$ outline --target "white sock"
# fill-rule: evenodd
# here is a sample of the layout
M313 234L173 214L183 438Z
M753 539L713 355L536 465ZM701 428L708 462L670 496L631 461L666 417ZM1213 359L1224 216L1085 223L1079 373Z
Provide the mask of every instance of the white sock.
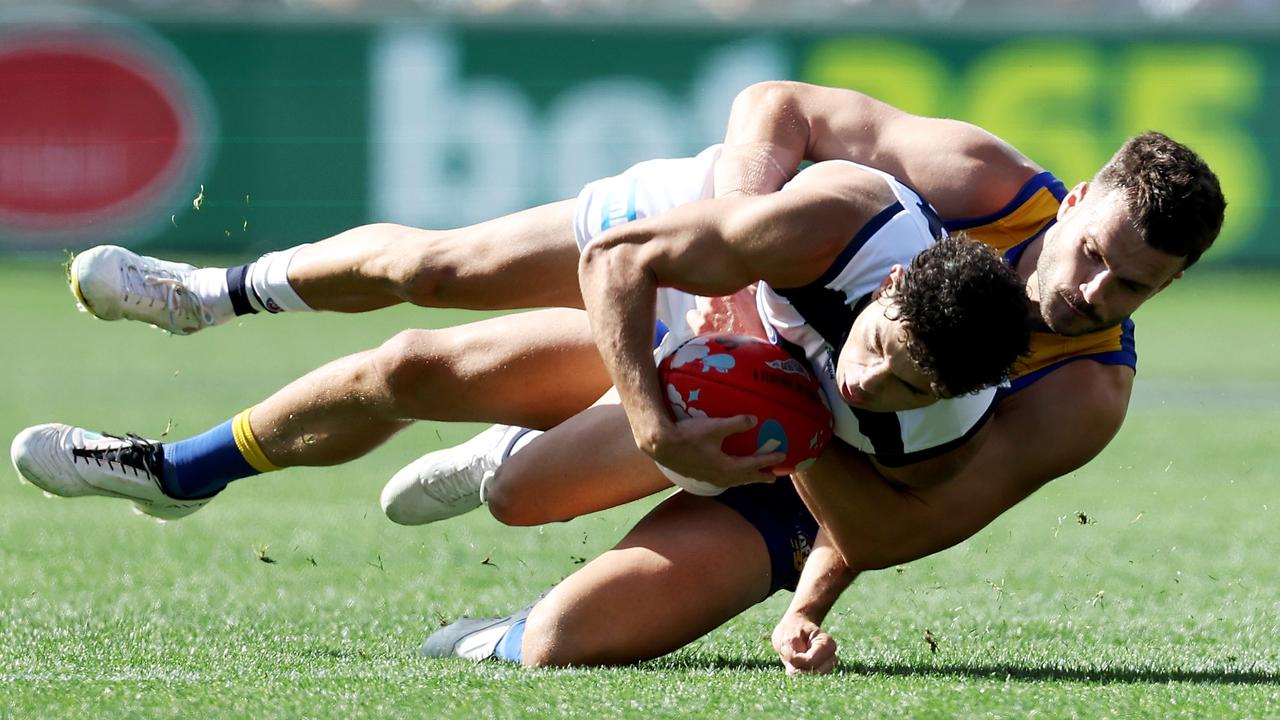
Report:
M507 453L508 459L524 448L531 442L542 435L545 431L530 429L518 438Z
M210 267L197 269L191 274L187 283L187 289L198 298L210 314L213 324L220 324L234 317L235 313L229 295L225 268Z
M250 265L245 275L245 284L250 292L246 293L248 301L256 309L274 313L288 311L309 311L314 310L303 301L289 283L287 273L289 265L297 251L307 245L300 245L280 251L266 254Z
M544 431L531 429L525 429L506 452L503 461L508 459L524 448L531 442L544 433ZM491 474L487 473L481 480L479 496L482 504L487 502L486 491L486 487L489 479L491 479Z

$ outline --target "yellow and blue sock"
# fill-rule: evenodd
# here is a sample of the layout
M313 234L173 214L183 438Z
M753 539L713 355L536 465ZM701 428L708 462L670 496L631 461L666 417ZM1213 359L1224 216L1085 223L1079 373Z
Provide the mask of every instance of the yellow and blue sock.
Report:
M165 493L177 499L195 499L209 497L223 490L231 481L279 469L266 458L253 433L249 423L250 408L206 432L188 439L164 444L164 466L160 484Z

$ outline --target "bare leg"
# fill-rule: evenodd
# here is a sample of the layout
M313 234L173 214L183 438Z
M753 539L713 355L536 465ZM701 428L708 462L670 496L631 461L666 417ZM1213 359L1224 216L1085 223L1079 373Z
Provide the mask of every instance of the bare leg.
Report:
M410 330L400 333L379 348L343 358L322 367L283 388L252 410L250 421L253 432L268 460L279 466L338 464L364 455L415 419L499 422L540 428L551 427L591 404L611 384L591 336L584 311L555 309L506 316L441 330Z
M618 404L591 407L549 430L503 464L485 488L486 501L493 517L508 525L533 525L564 520L626 503L672 487L672 483L660 473L651 458L635 445L625 413Z
M454 230L434 231L389 224L364 225L298 250L288 269L289 284L313 309L346 312L363 312L406 302L422 306L476 309L499 309L549 306L582 307L577 278L578 249L573 235L574 200L537 207L483 223Z
M668 499L641 521L616 547L592 561L554 588L529 614L522 644L523 663L530 666L622 664L660 656L690 643L767 597L772 572L766 546L758 531L739 514L715 500L680 493Z

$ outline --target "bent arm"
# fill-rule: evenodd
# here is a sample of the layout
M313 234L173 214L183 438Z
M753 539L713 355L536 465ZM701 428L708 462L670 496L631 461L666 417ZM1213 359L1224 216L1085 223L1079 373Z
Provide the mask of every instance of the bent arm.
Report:
M640 447L660 461L663 439L672 437L676 427L667 414L650 353L656 291L660 287L672 287L699 295L727 295L759 279L785 287L802 285L821 275L856 231L884 205L888 189L880 178L839 162L832 167L814 166L787 191L764 196L701 201L684 205L661 215L616 227L587 244L580 261L579 276L592 331ZM691 468L669 466L688 475Z
M770 81L751 85L736 96L730 113L723 150L715 170L715 196L768 193L780 188L803 161L850 160L883 170L908 183L930 201L944 219L972 218L994 213L1014 197L1023 184L1042 169L1003 140L975 125L955 120L915 116L857 91L785 81Z
M1081 361L1064 366L1002 402L990 424L985 441L970 462L950 480L925 488L894 487L877 476L863 455L836 444L808 471L795 476L796 487L825 528L853 572L882 568L921 558L965 540L1047 482L1080 467L1097 455L1118 431L1126 411L1133 375L1129 368Z

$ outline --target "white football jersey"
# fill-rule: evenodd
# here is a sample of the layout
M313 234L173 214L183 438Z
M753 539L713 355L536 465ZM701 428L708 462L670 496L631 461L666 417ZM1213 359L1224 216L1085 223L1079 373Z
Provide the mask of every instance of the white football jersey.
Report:
M935 211L914 191L887 173L849 162L854 166L882 177L898 200L869 221L821 277L800 288L779 289L760 282L756 302L770 340L797 347L808 359L824 389L835 418L835 435L886 465L904 465L944 451L962 443L980 427L994 403L995 390L991 387L969 395L942 400L925 408L888 413L870 412L849 407L843 400L835 380L835 363L856 317L896 263L906 267L915 255L932 245L945 232Z
M834 382L835 361L849 333L854 317L896 263L907 266L915 255L932 244L945 232L935 212L918 194L888 174L856 163L847 163L882 177L897 199L862 229L821 277L801 288L779 289L760 283L756 303L770 340L787 346L810 361L834 415L836 437L890 466L908 464L959 446L980 428L993 407L995 390L987 389L971 395L941 400L925 408L891 413L873 413L848 407ZM653 160L640 163L619 175L589 183L578 196L574 224L575 238L580 248L610 227L641 218L654 216L683 204L713 197L713 171L721 150L718 144L691 158ZM671 288L661 288L657 300L657 316L670 330L661 349L674 348L694 334L685 317L697 304L697 297Z

